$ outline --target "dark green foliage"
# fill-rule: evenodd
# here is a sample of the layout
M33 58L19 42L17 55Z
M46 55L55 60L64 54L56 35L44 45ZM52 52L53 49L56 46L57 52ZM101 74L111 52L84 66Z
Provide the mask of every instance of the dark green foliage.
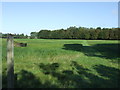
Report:
M38 34L37 32L31 32L30 35L31 33L31 37L29 38L33 39L37 38Z
M50 38L51 34L52 33L48 30L40 30L42 31L38 32L38 38L46 38L44 39Z
M28 35L24 35L23 33L21 34L11 34L13 35L15 39L24 39L28 38ZM2 38L7 38L7 35L9 34L2 34Z
M33 39L38 39L36 38L43 39L86 39L86 40L90 39L94 40L101 39L105 40L103 39L108 40L120 40L119 33L120 32L119 28L100 28L102 27L92 28L78 27L78 28L74 26L75 27L70 27L66 29L52 30L54 31L48 30L41 30L38 32L31 32L30 35L31 35L30 38ZM28 36L23 34L14 34L14 38L24 39L29 37ZM7 36L7 34L2 34L2 38L6 38Z
M116 40L120 39L120 37L118 37L119 30L117 29L119 28L105 28L101 29L101 27L97 27L96 29L94 28L90 28L80 27L78 28L74 26L75 27L70 27L66 29L52 30L54 31L46 30L42 30L38 32L38 38L47 39L90 39L94 40L101 39L105 39Z

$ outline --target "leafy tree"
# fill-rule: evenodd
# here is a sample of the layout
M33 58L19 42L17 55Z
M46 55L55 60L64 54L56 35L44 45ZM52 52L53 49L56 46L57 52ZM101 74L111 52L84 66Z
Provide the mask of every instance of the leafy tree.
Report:
M38 37L38 32L31 32L30 34L32 39L34 39Z
M90 31L89 30L87 31L86 29L85 35L85 39L90 39Z

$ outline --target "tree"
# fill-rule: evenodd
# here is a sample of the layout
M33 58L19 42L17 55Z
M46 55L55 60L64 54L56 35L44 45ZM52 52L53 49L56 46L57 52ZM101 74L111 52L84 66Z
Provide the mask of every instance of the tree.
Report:
M34 39L38 37L38 32L31 32L30 35L32 39Z
M37 38L43 38L47 39L50 38L50 31L48 30L42 30L40 31L39 31L37 36L39 37Z
M103 38L101 39L109 39L109 33L108 29L104 30L103 31Z
M90 34L89 30L86 30L85 33L85 39L90 39Z
M101 27L97 27L96 29L101 30Z
M109 39L115 39L114 33L115 34L114 30L110 29L109 32Z
M99 34L96 30L92 29L94 30L90 30L90 38L93 39L93 40L98 38L98 34Z

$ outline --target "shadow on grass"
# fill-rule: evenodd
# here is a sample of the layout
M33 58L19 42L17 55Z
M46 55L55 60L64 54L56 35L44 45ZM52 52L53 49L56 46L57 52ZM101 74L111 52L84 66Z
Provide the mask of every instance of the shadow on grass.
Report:
M64 44L64 48L63 49L67 50L71 50L75 51L82 52L86 55L88 56L92 56L104 58L109 59L116 59L117 61L117 58L120 58L120 53L119 55L120 50L119 52L120 48L120 44L98 44L91 46L84 46L81 44Z
M51 84L51 82L50 81L46 81L44 84L42 83L41 82L39 78L38 78L32 73L25 70L22 70L20 73L21 76L19 80L17 80L17 85L19 86L16 86L22 88L20 87L25 88L27 87L28 88L47 88L58 87L55 85Z
M119 87L118 82L120 80L118 76L118 73L120 70L114 68L101 65L95 66L94 67L94 68L99 74L101 76L106 77L109 79L105 79L103 78L98 76L88 72L90 72L90 70L86 68L84 68L81 64L80 66L77 62L73 61L71 63L72 70L64 70L60 72L57 71L57 68L59 68L59 66L55 67L53 66L55 65L51 64L46 64L46 65L42 63L39 66L43 73L47 75L51 75L53 77L57 78L58 82L60 86L60 87L67 88L109 88L113 87L114 88ZM103 76L103 72L105 75ZM48 68L50 69L45 69ZM54 67L54 70L53 68Z
M120 88L119 84L120 86L120 70L115 68L102 65L95 65L93 68L100 74L98 75L108 78L107 82L108 80L108 85L110 85L110 87L119 87Z
M119 74L120 70L119 70L115 68L102 65L96 65L93 67L97 72L100 76L95 75L89 72L92 72L89 69L85 68L81 65L74 61L72 61L70 65L72 68L72 70L65 70L61 71L61 72L57 70L60 66L58 63L46 64L41 63L39 64L38 65L40 69L46 75L51 75L52 77L57 78L56 84L54 85L49 81L45 81L44 85L39 78L38 78L32 73L26 70L21 70L19 73L15 74L15 88L60 88L58 87L65 88L118 88L119 86L119 80L120 82ZM3 73L3 79L2 77L3 84L3 88L6 88L7 81L5 73ZM20 75L19 79L17 79L17 75ZM105 79L106 78L108 79Z
M57 88L57 86L50 83L52 82L48 81L44 82L46 83L42 83L40 79L39 79L32 73L26 70L21 70L21 72L14 75L15 78L13 79L15 80L14 83L14 87L17 88L53 88L51 87ZM3 74L2 78L3 76L2 80L3 82L2 81L3 85L3 88L7 88L7 78L5 74ZM17 77L19 74L20 78L18 80Z
M77 73L78 71L79 75L83 75L87 78L89 78L87 79L91 82L89 83L90 85L88 86L95 88L97 87L102 88L106 87L107 88L114 88L119 87L119 79L120 81L119 74L120 70L115 68L102 65L96 65L92 67L97 71L97 72L99 75L105 77L109 79L105 79L101 77L95 75L91 73L86 72L89 71L89 70L82 67L77 63L74 61L72 62L74 66L77 70Z

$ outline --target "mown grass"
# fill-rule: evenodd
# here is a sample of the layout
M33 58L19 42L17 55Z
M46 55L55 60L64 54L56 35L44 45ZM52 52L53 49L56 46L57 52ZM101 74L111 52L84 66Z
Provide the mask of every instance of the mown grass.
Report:
M110 40L54 40L34 39L15 39L15 41L20 42L24 42L28 44L28 46L26 47L14 47L14 57L15 83L15 87L19 87L22 88L22 87L29 88L94 88L96 87L101 88L105 88L110 87L108 88L115 87L119 87L118 82L120 78L118 77L120 69L118 66L120 58L118 54L119 49L118 46L119 45L117 39L116 41ZM3 53L2 51L3 79L3 87L6 87L6 39L3 39L2 42L2 49Z

